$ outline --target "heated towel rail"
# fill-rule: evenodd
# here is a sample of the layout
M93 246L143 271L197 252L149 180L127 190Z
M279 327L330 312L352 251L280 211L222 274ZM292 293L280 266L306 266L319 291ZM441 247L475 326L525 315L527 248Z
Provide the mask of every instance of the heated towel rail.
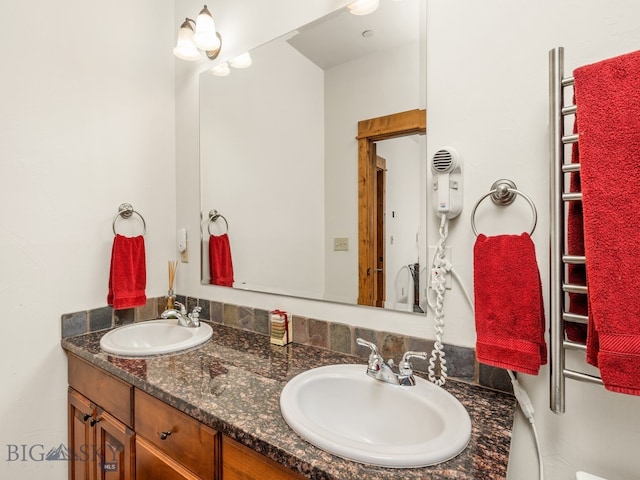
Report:
M568 282L567 265L585 264L585 257L567 252L567 208L568 202L582 201L582 193L570 191L568 177L572 173L580 171L580 163L571 163L569 152L572 144L578 142L578 134L573 132L572 126L576 111L571 95L573 88L573 77L564 77L564 47L556 47L549 52L549 64L550 156L551 204L550 295L550 409L556 413L565 413L565 380L570 379L600 384L603 382L599 377L567 368L565 354L566 350L578 350L586 352L586 345L565 339L565 322L587 324L587 317L570 312L568 306L568 294L587 294L587 285L575 285Z

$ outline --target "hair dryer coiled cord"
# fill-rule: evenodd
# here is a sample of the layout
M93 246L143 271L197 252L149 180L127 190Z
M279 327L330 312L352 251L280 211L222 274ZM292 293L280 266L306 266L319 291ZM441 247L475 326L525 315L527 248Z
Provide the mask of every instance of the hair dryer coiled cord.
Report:
M434 311L435 315L434 323L435 339L434 347L429 360L428 375L428 380L439 386L444 386L447 376L447 371L444 347L442 341L444 333L444 296L446 289L446 270L445 245L448 234L448 218L443 214L439 231L440 235L440 239L437 245L433 263L431 280L433 288L436 294ZM440 368L439 376L435 375L436 365L439 360Z

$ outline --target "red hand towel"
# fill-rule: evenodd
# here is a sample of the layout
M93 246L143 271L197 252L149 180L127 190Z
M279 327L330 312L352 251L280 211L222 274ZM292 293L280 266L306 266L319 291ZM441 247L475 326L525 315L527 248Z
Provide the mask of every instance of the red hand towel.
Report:
M640 191L640 50L579 68L574 71L578 126L583 198L584 232L590 324L587 349L588 360L598 365L605 386L608 390L640 396L640 280L638 276L638 262L640 258L640 220L637 205Z
M482 234L478 235L474 248L474 273L475 319L477 336L476 347L476 355L479 362L528 374L538 374L540 365L547 364L547 351L544 336L545 321L540 278L535 255L535 248L528 233L520 235L504 235L488 237Z
M108 304L117 310L146 305L146 296L145 292L146 281L145 245L143 236L127 237L117 234L113 241L109 281Z
M233 287L234 278L233 267L229 238L227 233L220 235L210 235L209 244L209 252L210 274L211 276L210 283L216 285Z

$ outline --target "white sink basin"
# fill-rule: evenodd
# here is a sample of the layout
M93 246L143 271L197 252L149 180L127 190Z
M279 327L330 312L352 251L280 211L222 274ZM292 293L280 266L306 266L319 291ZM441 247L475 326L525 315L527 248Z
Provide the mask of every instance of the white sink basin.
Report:
M201 321L199 328L190 328L179 325L177 319L161 319L136 323L120 327L108 333L101 338L100 345L101 349L109 353L128 356L142 356L176 352L202 344L211 338L213 332L211 326Z
M459 401L445 390L417 376L415 386L402 386L389 384L370 378L366 373L366 365L334 365L309 370L293 378L285 385L280 398L281 411L285 420L293 430L310 443L337 456L362 463L386 467L401 468L428 466L453 458L465 449L471 435L471 423L468 413Z

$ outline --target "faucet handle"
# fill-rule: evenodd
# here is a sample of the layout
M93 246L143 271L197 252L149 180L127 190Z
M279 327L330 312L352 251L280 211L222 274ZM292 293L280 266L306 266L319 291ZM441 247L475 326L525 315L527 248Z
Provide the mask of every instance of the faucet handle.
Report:
M371 352L368 359L368 370L380 370L380 364L384 363L383 357L379 354L377 346L373 343L359 337L355 339L357 344L369 348Z
M185 305L175 300L174 305L179 311L182 315L185 315L187 313Z
M426 360L429 358L427 352L407 351L403 356L402 360L398 366L399 372L402 375L408 376L413 374L412 366L410 362L410 358L420 358Z
M379 355L377 347L374 343L367 341L362 338L358 337L357 339L356 337L356 343L359 345L367 347L371 350L373 355Z
M191 314L188 315L195 319L196 319L199 317L199 313L202 311L202 307L198 306L197 306L195 307L194 307Z

